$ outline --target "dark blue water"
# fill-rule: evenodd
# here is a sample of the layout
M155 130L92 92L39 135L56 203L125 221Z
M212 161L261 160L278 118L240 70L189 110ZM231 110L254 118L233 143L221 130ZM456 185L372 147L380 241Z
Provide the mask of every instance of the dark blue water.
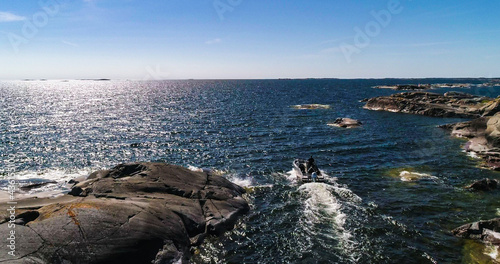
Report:
M16 178L22 181L37 179L63 181L95 170L133 161L162 161L187 166L212 168L231 180L247 187L252 210L235 229L220 239L209 239L205 245L194 250L193 262L199 263L473 263L474 257L485 263L496 263L486 254L493 249L452 237L448 231L467 222L499 217L498 193L472 193L462 188L474 180L486 177L499 179L498 173L478 168L479 162L460 151L465 141L452 138L436 126L463 120L437 118L363 110L360 99L391 94L395 91L370 88L377 84L463 82L462 80L241 80L213 81L74 81L0 82L0 173L2 178ZM314 155L320 168L330 176L328 183L298 185L290 174L292 161L299 157L305 158ZM360 120L365 124L358 129L342 129L326 125L338 117L348 117ZM473 88L456 90L496 97L500 92L493 88ZM413 181L403 181L400 174L404 169L429 176ZM330 109L298 110L291 106L312 103L330 105Z

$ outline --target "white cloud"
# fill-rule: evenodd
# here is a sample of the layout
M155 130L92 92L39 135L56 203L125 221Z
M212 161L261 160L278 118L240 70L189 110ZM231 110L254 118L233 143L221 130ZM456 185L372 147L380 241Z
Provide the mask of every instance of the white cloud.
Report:
M0 22L9 22L18 21L22 21L26 19L25 17L16 15L8 12L0 12Z
M209 45L221 43L223 41L219 38L217 38L215 39L206 41L205 44Z

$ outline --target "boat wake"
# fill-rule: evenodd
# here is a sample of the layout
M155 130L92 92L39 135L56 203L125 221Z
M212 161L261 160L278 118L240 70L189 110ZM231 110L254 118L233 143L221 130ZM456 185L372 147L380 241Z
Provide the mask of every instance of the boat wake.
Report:
M359 259L359 255L356 250L358 243L353 236L351 230L347 227L346 222L349 218L348 212L351 211L350 207L356 207L362 202L361 198L348 189L340 186L337 183L333 182L329 184L323 183L307 183L300 186L298 190L303 198L303 214L300 220L300 224L307 236L316 241L311 241L315 248L319 246L326 250L342 252L344 256L338 256L344 259L347 257L351 261L355 261Z
M297 172L294 170L290 170L292 171L289 171L284 175L288 182L294 184L299 184ZM338 178L329 176L326 172L320 169L321 174L324 175L325 181L326 183L335 184Z

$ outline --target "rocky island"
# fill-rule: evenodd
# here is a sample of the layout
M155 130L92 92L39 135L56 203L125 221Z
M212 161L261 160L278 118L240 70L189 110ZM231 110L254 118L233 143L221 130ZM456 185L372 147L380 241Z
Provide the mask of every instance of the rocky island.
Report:
M330 107L330 105L318 104L304 104L302 105L296 105L292 106L292 108L302 110L307 110L324 109L329 109Z
M15 209L10 211L7 203L2 203L0 231L3 235L13 231L15 238L11 254L0 255L0 262L13 263L188 263L191 254L190 250L192 246L200 245L206 235L220 235L227 230L232 228L240 216L249 211L248 203L242 196L246 190L221 177L204 172L195 172L182 167L163 163L134 163L119 165L111 169L94 172L85 180L75 184L70 193L54 199L33 198L17 201Z
M427 90L431 89L448 88L469 88L473 86L472 84L468 83L438 83L436 84L407 84L387 85L383 85L375 86L372 88L381 89L403 90Z
M363 100L366 104L363 108L371 110L378 110L423 115L437 117L477 118L483 116L491 116L500 110L499 101L491 98L456 92L448 92L443 95L442 94L426 92L408 92L395 94L388 96L377 97Z

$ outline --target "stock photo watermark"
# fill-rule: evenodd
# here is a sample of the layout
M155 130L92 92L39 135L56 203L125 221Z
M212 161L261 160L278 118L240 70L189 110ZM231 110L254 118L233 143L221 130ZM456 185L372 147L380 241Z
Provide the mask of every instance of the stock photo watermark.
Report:
M143 81L154 80L164 80L168 78L170 74L167 72L163 72L160 67L160 65L156 65L156 69L151 66L147 66L146 70L147 74L142 78Z
M8 251L7 254L13 257L17 256L16 255L16 231L15 227L16 227L15 223L16 217L16 207L17 203L15 200L15 196L16 188L17 183L15 179L8 180L8 191L9 199L7 203L8 221L8 231L6 239Z
M218 15L220 20L223 21L225 18L225 13L229 12L233 12L237 6L238 6L244 1L242 0L216 0L213 2L213 6Z
M38 35L41 29L48 25L49 21L60 12L61 6L62 1L58 0L49 0L47 1L39 1L40 10L35 13L29 18L24 20L24 23L20 29L20 32L14 33L11 32L7 33L7 37L15 53L19 52L21 46L27 44Z
M383 28L385 28L390 24L392 20L394 15L398 15L402 12L404 8L400 0L389 0L387 4L386 8L378 11L372 10L370 13L373 19L365 24L365 26L361 28L359 26L354 28L355 35L351 43L344 42L340 44L340 48L347 62L350 63L352 62L352 56L355 54L360 54L362 50L368 47L373 39L381 34Z

